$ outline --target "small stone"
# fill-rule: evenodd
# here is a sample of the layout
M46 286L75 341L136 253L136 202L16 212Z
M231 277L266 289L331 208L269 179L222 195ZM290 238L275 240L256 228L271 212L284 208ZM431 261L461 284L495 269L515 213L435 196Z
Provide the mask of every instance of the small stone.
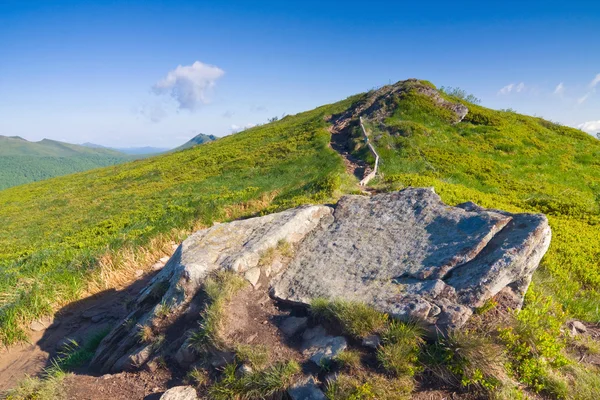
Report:
M211 354L210 364L215 368L221 368L230 363L234 361L235 357L235 352L219 351L212 351Z
M260 278L261 272L259 268L251 268L244 275L246 279L247 280L255 287L257 284Z
M324 394L318 387L314 379L311 377L306 380L299 382L287 390L289 395L292 400L325 400L326 398Z
M153 264L151 268L154 271L158 271L164 268L165 264L161 262L160 262Z
M187 339L178 350L175 354L175 359L181 367L186 368L190 365L197 359L197 355L193 349L190 345L190 343Z
M107 374L103 375L99 378L103 380L107 380L112 378L112 375L110 374Z
M38 320L31 322L30 327L31 330L35 332L39 332L44 330L50 325L46 325L45 323L46 322L41 320Z
M195 389L191 386L178 386L170 389L163 393L159 400L197 400L198 398Z
M135 271L135 277L138 278L142 277L144 273L144 271L140 269L139 269Z
M256 339L258 335L258 333L256 333L250 336L246 339L246 343L250 343Z
M159 261L164 264L165 264L169 261L170 257L166 256L165 256L161 258L160 259ZM177 246L174 247L177 248Z
M379 336L374 334L372 335L366 336L366 337L362 339L362 345L369 348L376 349L380 346L381 340Z
M280 327L281 330L285 335L289 337L293 336L299 332L303 331L307 327L308 318L304 317L287 317L283 322Z
M577 320L573 320L568 323L572 331L573 335L575 335L579 333L583 333L587 332L587 329L585 325L581 322Z

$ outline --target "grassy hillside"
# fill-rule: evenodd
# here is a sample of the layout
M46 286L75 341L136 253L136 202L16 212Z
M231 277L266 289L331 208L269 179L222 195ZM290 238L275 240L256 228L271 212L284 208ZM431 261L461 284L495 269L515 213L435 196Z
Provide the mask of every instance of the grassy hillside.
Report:
M25 338L22 324L82 295L91 285L102 286L105 264L96 260L110 258L119 267L119 251L147 246L152 239L173 237L200 226L257 212L269 212L308 202L322 202L355 188L349 184L341 158L328 147L329 135L324 117L356 107L374 95L370 92L184 151L0 191L0 317L0 341L6 344ZM432 186L450 205L469 200L484 206L511 211L546 212L553 230L553 240L527 296L525 308L500 330L489 331L474 329L487 340L474 342L501 346L508 359L507 374L527 388L553 398L596 399L600 394L600 375L594 366L580 366L569 353L575 344L565 333L564 322L571 317L599 324L600 284L600 142L582 132L533 117L489 109L441 94L445 99L466 104L470 111L462 122L456 123L451 111L414 90L417 85L432 87L429 83L408 82L393 96L386 98L382 108L368 107L362 115L381 158L382 177L372 184L381 190L393 190L408 186ZM439 363L458 377L458 384L470 388L494 389L494 383L488 379L485 354L464 358L443 343L423 348L419 357ZM354 153L368 160L355 123ZM576 343L578 349L598 350L598 345ZM503 398L525 398L513 393ZM471 344L461 343L458 350Z
M56 306L75 299L88 289L89 282L101 279L102 270L97 267L97 259L125 247L143 246L159 235L170 235L175 230L188 230L198 223L206 224L236 216L270 206L269 210L288 207L307 202L320 202L328 199L339 183L339 177L344 171L341 159L327 147L329 139L324 116L342 110L350 104L349 100L333 106L327 106L184 151L8 189L0 192L0 279L0 342L7 344L25 338L21 323L52 311Z
M600 321L600 241L598 227L600 220L600 141L581 131L544 120L507 111L495 111L446 96L449 100L463 102L470 110L462 122L453 125L451 112L435 105L431 98L413 93L407 93L395 99L394 111L382 121L373 119L367 124L382 159L383 184L393 186L433 186L450 205L469 200L484 206L514 211L542 212L549 216L554 235L551 248L543 263L543 269L552 280L545 283L567 309L576 316L591 321Z
M0 190L9 187L20 185L25 183L43 180L49 178L106 166L114 165L132 159L132 157L113 150L101 148L91 148L45 139L38 142L30 142L19 137L12 137L0 136Z

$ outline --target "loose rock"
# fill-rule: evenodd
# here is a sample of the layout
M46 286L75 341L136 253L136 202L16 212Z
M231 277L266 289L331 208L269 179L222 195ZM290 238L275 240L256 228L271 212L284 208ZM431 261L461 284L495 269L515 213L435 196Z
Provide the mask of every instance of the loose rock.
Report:
M160 398L160 400L197 400L198 398L195 389L191 386L177 386L179 387L174 387L166 391Z
M283 322L280 327L281 331L287 336L290 337L305 329L307 325L308 318L304 317L287 317Z
M292 400L325 400L326 398L324 394L318 387L313 377L311 377L308 379L300 382L288 389L288 394Z
M309 356L311 361L318 366L322 366L322 363L330 360L347 348L347 342L345 338L340 336L336 337L330 336L326 333L325 329L321 326L306 330L303 336L304 341L302 347L303 353Z

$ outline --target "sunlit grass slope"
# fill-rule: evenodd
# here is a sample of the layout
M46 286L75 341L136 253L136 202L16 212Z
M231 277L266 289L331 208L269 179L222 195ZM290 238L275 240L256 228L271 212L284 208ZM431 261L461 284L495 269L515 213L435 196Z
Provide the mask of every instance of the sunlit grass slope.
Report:
M463 102L470 110L462 122L453 125L450 111L436 106L430 98L410 91L397 98L395 112L381 124L369 123L382 159L381 167L386 185L434 186L446 202L453 204L465 201L473 201L483 206L515 211L541 212L548 215L554 236L550 250L543 260L541 272L537 276L538 280L545 278L543 289L556 296L573 315L589 321L600 321L600 141L578 130L534 117L525 116L509 111L496 111L446 96L450 100Z
M176 231L188 231L195 225L225 220L230 216L229 210L236 204L241 211L234 216L244 215L244 205L256 203L254 211L274 210L308 202L321 202L329 199L339 185L344 168L340 157L328 148L329 137L324 116L346 109L354 100L350 99L333 105L323 107L180 152L35 183L0 191L0 343L9 344L25 338L22 324L81 296L86 290L90 281L98 279L97 258L108 253L115 252L124 247L144 246L153 238Z

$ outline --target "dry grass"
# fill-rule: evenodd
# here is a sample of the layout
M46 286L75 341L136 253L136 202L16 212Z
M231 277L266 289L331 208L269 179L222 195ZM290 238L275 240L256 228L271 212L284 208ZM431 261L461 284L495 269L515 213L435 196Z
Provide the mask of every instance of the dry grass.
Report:
M123 287L135 280L137 270L149 271L153 265L165 256L171 256L173 252L173 247L180 241L187 236L188 232L181 230L173 230L169 235L162 234L155 237L145 246L132 247L128 246L116 251L108 251L98 259L98 267L94 277L89 283L83 298L113 288L118 289Z
M271 205L276 196L281 192L277 191L271 191L273 192L263 193L258 199L254 199L236 204L230 205L224 208L224 213L225 217L229 220L238 219L245 216L251 215L266 209L267 207Z

